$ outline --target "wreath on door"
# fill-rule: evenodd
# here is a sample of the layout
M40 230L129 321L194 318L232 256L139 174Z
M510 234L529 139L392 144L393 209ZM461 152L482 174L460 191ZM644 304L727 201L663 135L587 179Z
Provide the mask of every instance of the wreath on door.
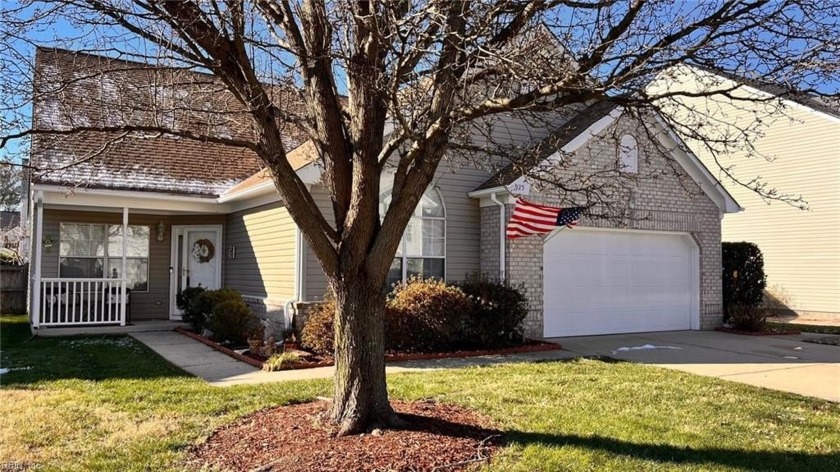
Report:
M209 239L200 239L193 244L191 254L194 259L200 263L207 263L213 259L215 252L213 244Z

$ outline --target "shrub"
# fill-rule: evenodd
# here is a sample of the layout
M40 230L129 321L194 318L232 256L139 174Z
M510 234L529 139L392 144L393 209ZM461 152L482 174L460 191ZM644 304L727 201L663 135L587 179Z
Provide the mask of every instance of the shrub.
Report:
M201 294L205 292L205 289L201 287L188 287L178 292L176 296L176 306L182 313L182 320L189 324L195 332L200 333L208 326L208 320L205 312L196 304L196 300Z
M448 348L458 344L463 333L466 314L471 308L470 300L459 288L449 285L442 281L431 279L412 279L404 283L398 284L392 293L386 308L385 327L386 348L404 351L434 351Z
M474 276L457 285L469 298L472 306L466 313L464 332L461 336L465 343L482 347L502 347L521 343L523 336L523 328L522 323L528 312L529 305L521 287L515 287L505 282L494 281L478 276Z
M766 312L763 308L747 304L734 304L729 307L729 324L735 329L745 331L760 331L765 328L766 318Z
M253 329L255 318L246 303L240 298L239 300L233 299L223 299L214 305L210 319L210 328L213 332L216 340L222 342L227 341L235 345L242 345L246 343L248 337L249 331Z
M321 355L328 355L332 356L334 353L334 320L336 307L334 299L328 295L323 303L318 304L310 310L308 318L301 331L300 336L301 345L306 349Z
M722 243L722 252L723 305L727 322L730 316L730 307L737 305L747 305L755 307L760 304L766 284L766 279L762 253L755 244L746 242L739 242L735 243Z

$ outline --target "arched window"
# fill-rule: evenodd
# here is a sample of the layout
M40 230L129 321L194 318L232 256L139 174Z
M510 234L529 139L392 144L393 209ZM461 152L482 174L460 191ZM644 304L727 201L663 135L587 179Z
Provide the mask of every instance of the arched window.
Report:
M628 173L638 173L638 147L636 139L630 135L622 135L619 146L619 167L620 171Z
M388 287L413 276L431 277L445 279L445 211L442 197L437 189L429 188L424 194L406 228L388 275ZM384 215L391 201L391 185L383 175L383 190L380 196L380 215Z

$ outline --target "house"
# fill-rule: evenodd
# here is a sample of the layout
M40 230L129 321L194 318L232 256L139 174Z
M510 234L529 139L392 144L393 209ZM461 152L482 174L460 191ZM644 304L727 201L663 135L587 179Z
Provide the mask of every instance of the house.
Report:
M763 253L769 296L801 317L840 319L840 103L807 94L790 94L781 86L720 71L693 66L677 68L669 79L671 89L698 92L729 91L705 97L679 97L678 103L701 110L717 123L716 132L736 134L738 128L748 129L753 138L753 148L739 147L720 150L720 165L715 164L712 154L705 146L686 138L686 142L709 168L716 169L716 175L725 187L748 211L724 219L722 233L723 241L747 241L757 244ZM767 202L756 193L727 177L721 166L744 183L757 177L780 193L801 196L807 204L807 211L780 201ZM671 112L680 119L686 108L672 107Z
M616 190L615 203L626 211L618 218L585 218L577 228L507 242L503 229L517 195L546 203L559 202L546 185L522 177L523 167L511 164L495 172L448 155L411 221L388 277L391 283L413 275L458 280L479 272L523 285L531 307L525 328L530 337L689 329L710 329L721 324L720 223L722 216L741 209L706 168L654 117L634 118L610 101L569 109L552 129L541 130L512 119L503 125L511 140L534 140L537 153L528 167L574 173L586 168ZM307 309L327 292L326 278L256 157L247 150L177 138L94 135L82 138L42 140L33 144L32 162L38 167L55 169L34 175L29 195L33 229L32 326L39 330L74 324L124 324L128 321L180 319L174 296L186 286L229 287L240 291L256 314L286 327L305 318ZM36 64L47 92L36 94L34 119L37 126L66 126L74 120L94 125L120 119L165 119L175 126L221 126L201 114L222 108L199 103L151 109L116 117L106 107L118 100L143 104L144 93L165 93L147 84L169 83L173 105L191 95L178 93L178 80L168 80L164 69L61 50L38 50ZM290 160L325 215L331 214L327 191L319 184L321 171L300 131L286 129ZM207 76L205 99L224 103L227 99ZM70 76L74 86L49 93L50 80ZM225 126L217 131L233 137L248 131ZM177 116L182 108L198 111L192 116ZM383 206L388 204L389 192L382 191ZM84 114L66 112L81 108Z

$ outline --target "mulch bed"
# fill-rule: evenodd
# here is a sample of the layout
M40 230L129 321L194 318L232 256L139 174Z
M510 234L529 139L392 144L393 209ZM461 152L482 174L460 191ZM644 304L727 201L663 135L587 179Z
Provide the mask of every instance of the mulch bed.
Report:
M539 341L529 340L524 345L506 348L478 350L463 350L446 352L426 353L386 353L385 362L396 362L418 360L424 360L473 357L492 355L501 355L521 353L550 351L563 349L560 344ZM262 368L265 357L248 354L240 354L194 332L182 327L176 327L176 331L184 335L197 340L215 349L236 359L258 368ZM303 359L292 364L288 369L307 369L311 368L333 366L334 362L332 358L327 356L320 356L300 350L294 350L302 355Z
M502 444L502 434L493 428L489 419L467 408L426 401L410 403L394 401L391 406L410 424L409 429L396 430L384 429L357 436L336 437L337 428L328 422L329 402L319 401L262 410L216 430L205 442L191 447L187 455L187 468L193 470L204 468L214 470L310 472L355 471L458 471L469 470L486 461Z
M753 336L765 336L788 335L797 335L802 333L798 330L788 329L775 329L777 330L770 329L762 331L748 331L738 330L730 328L720 327L716 327L715 331L728 333L735 334Z

